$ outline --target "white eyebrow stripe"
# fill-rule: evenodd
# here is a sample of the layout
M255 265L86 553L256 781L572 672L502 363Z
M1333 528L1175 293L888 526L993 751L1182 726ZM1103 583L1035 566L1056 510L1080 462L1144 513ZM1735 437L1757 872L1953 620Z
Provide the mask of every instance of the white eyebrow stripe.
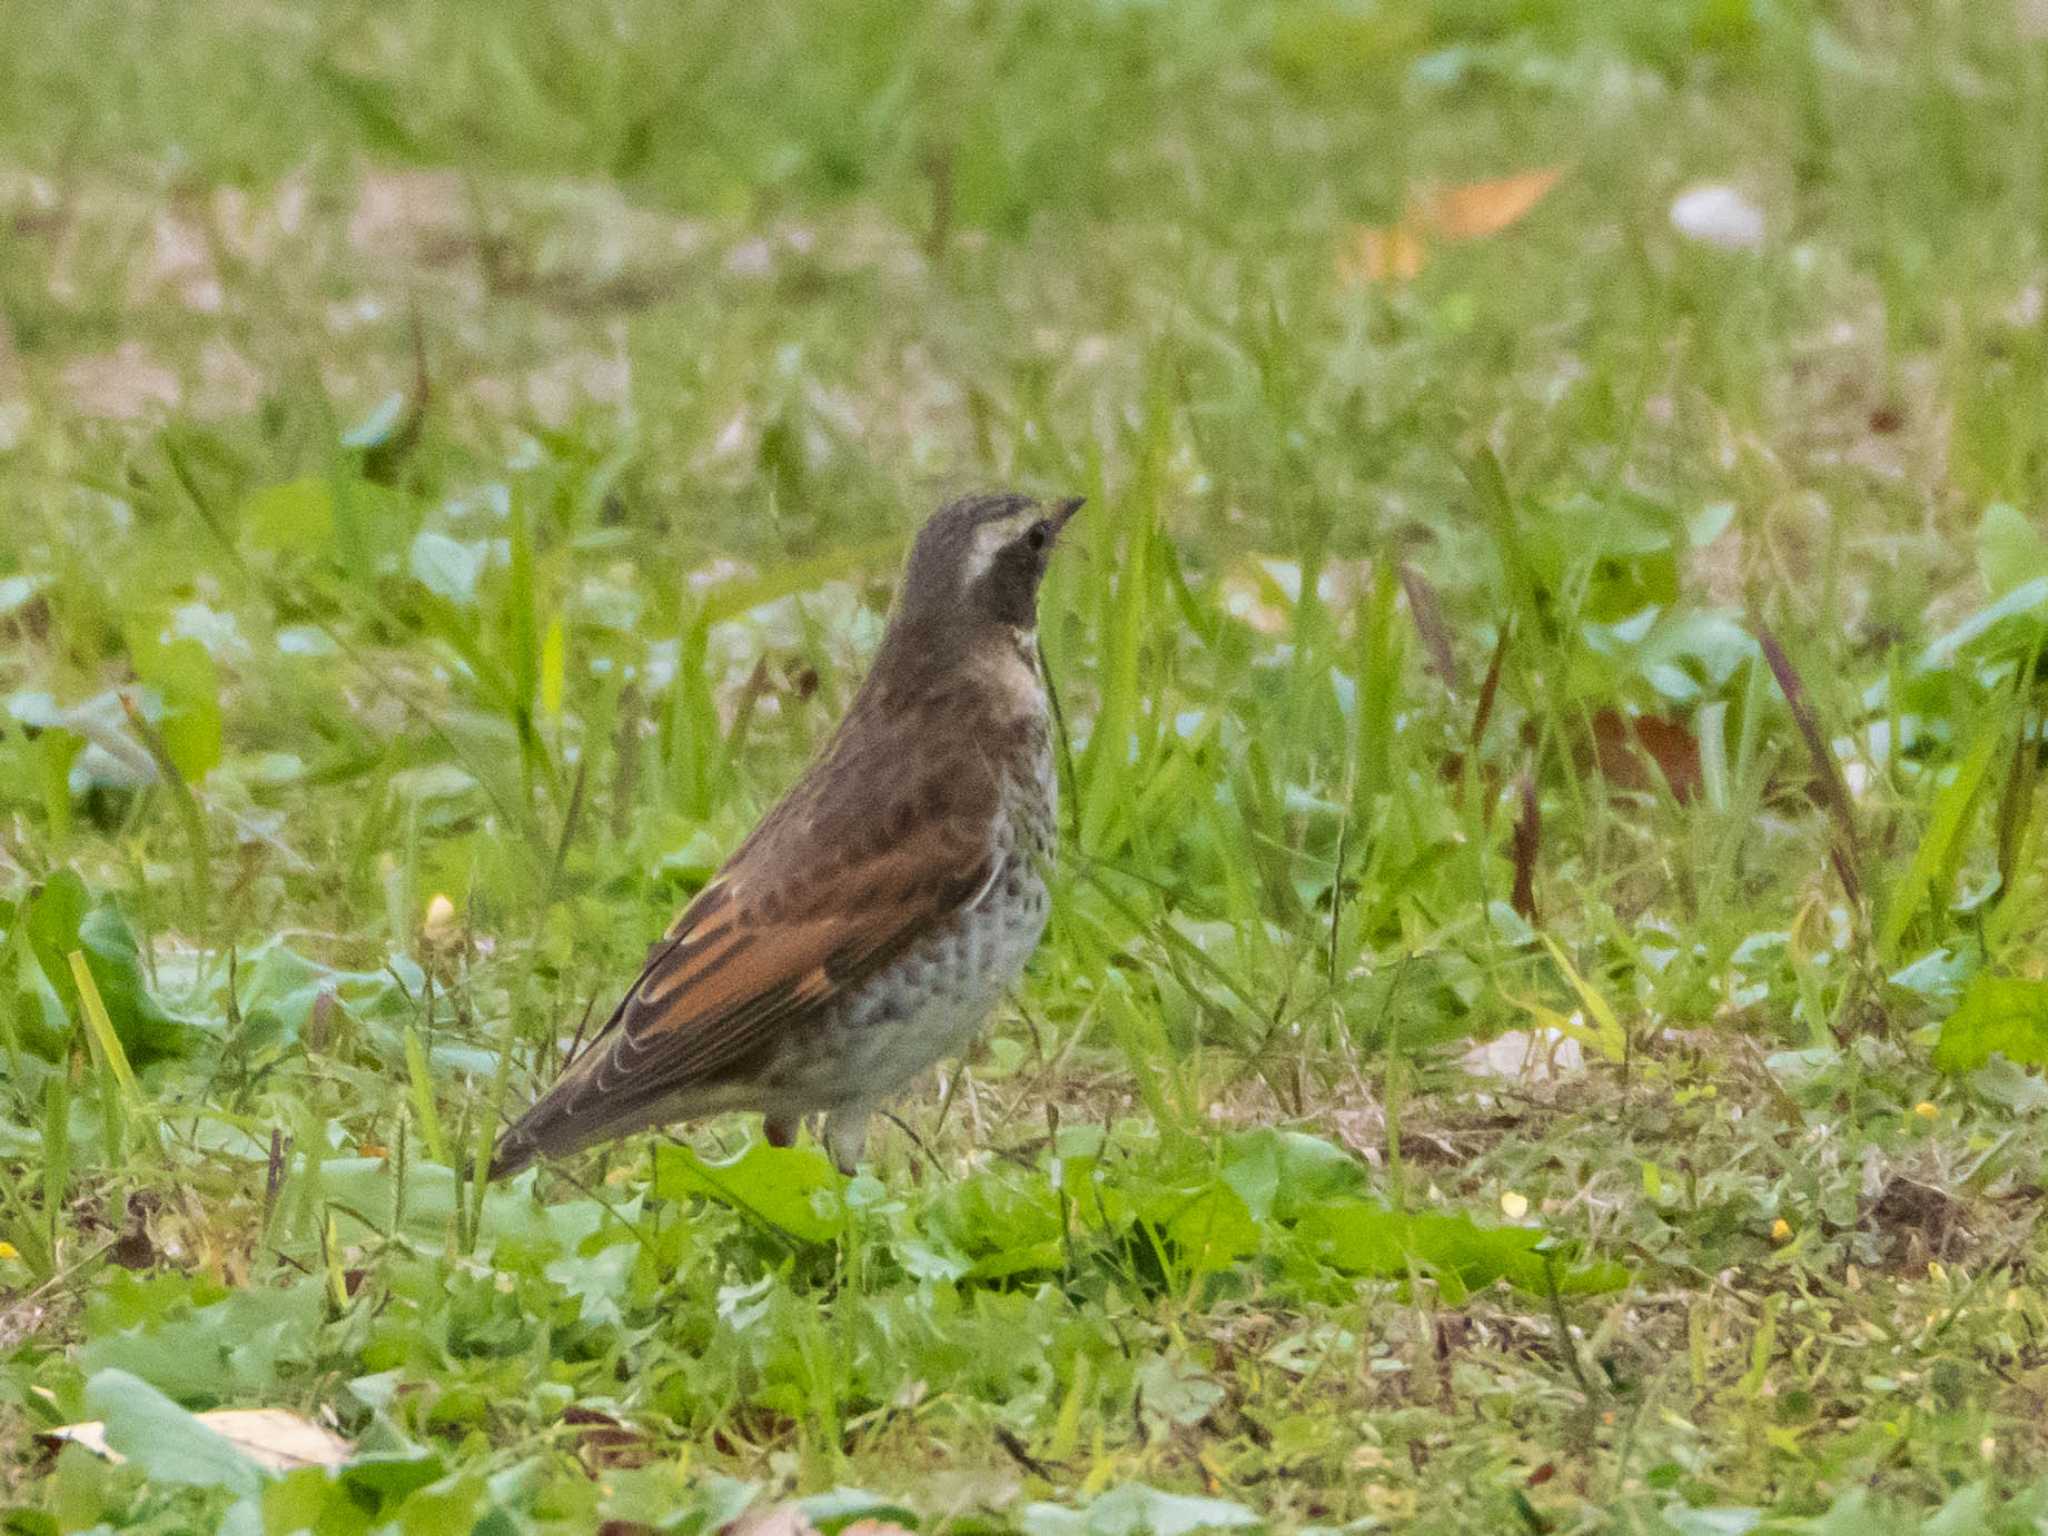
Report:
M975 528L964 574L963 586L971 586L987 573L999 552L1015 537L1017 516L1013 515L981 524Z

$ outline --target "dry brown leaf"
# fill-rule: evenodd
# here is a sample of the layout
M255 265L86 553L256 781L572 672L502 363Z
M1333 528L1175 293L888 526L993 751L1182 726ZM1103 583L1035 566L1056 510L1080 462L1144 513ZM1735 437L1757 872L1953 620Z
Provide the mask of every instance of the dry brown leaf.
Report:
M1436 237L1445 242L1477 238L1496 233L1523 219L1552 189L1563 175L1561 167L1548 167L1507 177L1446 187L1426 197L1420 204L1421 219Z
M1654 715L1627 716L1612 708L1597 710L1591 720L1591 758L1601 775L1619 788L1652 793L1656 784L1642 758L1654 764L1677 801L1688 804L1700 790L1703 780L1699 744L1689 729L1678 721Z
M327 1429L287 1409L262 1408L213 1410L195 1414L196 1418L261 1467L280 1473L307 1467L338 1467L353 1456L353 1445ZM126 1459L108 1445L103 1421L88 1421L49 1430L44 1438L77 1444L117 1464Z
M1430 243L1443 244L1484 237L1501 231L1520 221L1551 191L1564 174L1562 167L1548 167L1501 178L1453 185L1410 197L1399 222L1390 226L1354 226L1337 257L1338 277L1349 285L1406 280L1416 277L1430 258Z

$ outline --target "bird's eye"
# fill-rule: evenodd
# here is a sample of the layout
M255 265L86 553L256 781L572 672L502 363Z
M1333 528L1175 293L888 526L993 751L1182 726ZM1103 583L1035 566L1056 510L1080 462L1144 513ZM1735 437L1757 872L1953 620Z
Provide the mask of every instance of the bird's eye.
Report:
M1051 532L1049 522L1042 520L1033 525L1026 534L1025 540L1029 548L1035 552L1043 552L1050 542Z

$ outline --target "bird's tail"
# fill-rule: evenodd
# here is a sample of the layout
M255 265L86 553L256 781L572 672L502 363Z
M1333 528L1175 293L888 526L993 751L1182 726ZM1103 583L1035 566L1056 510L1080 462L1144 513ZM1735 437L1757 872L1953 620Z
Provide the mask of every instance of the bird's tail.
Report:
M563 1157L580 1150L603 1138L611 1119L602 1103L584 1103L586 1080L602 1050L593 1048L581 1054L517 1120L501 1132L494 1147L489 1176L492 1180L513 1176L541 1157Z
M500 1133L494 1148L489 1177L493 1180L512 1176L542 1157L558 1158L570 1155L604 1139L613 1131L617 1118L605 1105L579 1103L581 1082L573 1071L563 1077L510 1126Z
M508 1178L524 1170L540 1156L542 1148L526 1128L523 1119L501 1133L494 1145L488 1176L493 1181Z

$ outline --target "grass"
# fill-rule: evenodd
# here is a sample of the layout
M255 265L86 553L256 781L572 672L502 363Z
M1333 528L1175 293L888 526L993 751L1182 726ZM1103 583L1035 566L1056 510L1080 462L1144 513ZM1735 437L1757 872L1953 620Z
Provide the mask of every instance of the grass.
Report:
M845 0L811 8L251 5L31 7L0 58L0 1471L11 1530L709 1530L791 1499L825 1532L866 1517L925 1530L2025 1531L2048 1514L2037 1206L2048 1148L2038 674L2048 630L2048 333L2042 317L2048 47L2023 7L1782 3L956 6ZM1041 638L1069 730L1063 861L1047 945L976 1059L908 1097L855 1180L735 1119L636 1140L482 1191L483 1148L838 717L872 647L904 538L949 487L983 482L1091 497L1046 587ZM315 1418L356 1447L345 1469L260 1474L193 1415L260 1405ZM1557 186L1504 229L1449 239L1444 191L1556 167ZM1728 185L1764 216L1755 250L1685 237L1669 211L1695 185ZM1417 239L1413 275L1368 278L1365 229ZM99 1417L126 1465L42 1437Z

